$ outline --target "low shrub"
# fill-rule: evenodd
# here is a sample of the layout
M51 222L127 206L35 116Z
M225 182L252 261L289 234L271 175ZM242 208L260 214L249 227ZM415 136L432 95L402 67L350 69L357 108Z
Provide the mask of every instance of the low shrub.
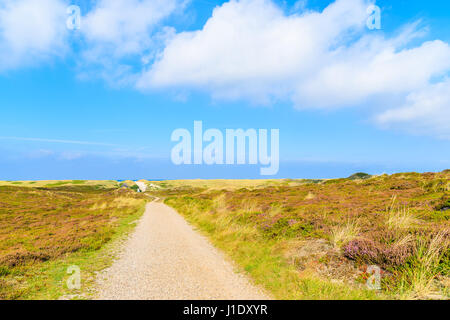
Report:
M348 177L348 179L352 180L367 179L371 177L372 177L372 176L366 173L361 172L357 172L359 173L356 173Z
M355 239L346 244L343 248L344 256L361 264L374 264L386 269L403 265L414 253L414 248L410 243L400 244L395 244L388 246L381 244L371 240L363 239Z

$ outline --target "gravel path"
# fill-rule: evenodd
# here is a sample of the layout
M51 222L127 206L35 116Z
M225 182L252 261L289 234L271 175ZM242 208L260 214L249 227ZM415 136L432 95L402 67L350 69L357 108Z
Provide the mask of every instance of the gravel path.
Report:
M260 289L252 285L244 275L235 273L232 264L226 261L221 253L216 249L202 236L195 232L175 210L161 203L154 202L147 204L145 212L134 232L126 243L122 252L112 266L101 273L98 278L98 299L198 299L202 300L217 299L240 299L244 300L263 299L270 299Z

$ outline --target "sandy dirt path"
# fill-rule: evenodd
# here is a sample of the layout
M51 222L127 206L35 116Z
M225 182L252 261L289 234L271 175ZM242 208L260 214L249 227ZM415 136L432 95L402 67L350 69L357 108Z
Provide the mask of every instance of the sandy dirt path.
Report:
M98 277L98 299L225 299L238 299L249 300L270 298L255 286L242 274L235 273L233 265L225 259L223 255L209 243L207 239L195 232L189 224L173 209L161 203L153 202L147 205L145 213L139 222L134 232L127 241L120 255L110 268L103 271Z
M137 186L138 186L141 191L141 192L145 192L147 190L147 186L145 182L141 182L137 181L135 182Z

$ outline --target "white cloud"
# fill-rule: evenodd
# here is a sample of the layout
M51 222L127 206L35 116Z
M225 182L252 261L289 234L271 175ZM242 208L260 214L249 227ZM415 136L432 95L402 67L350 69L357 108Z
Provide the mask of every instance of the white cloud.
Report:
M53 139L34 138L22 137L0 137L0 140L10 140L21 141L40 142L49 143L70 144L84 145L103 146L118 146L115 144L111 144L98 142L86 141L71 140Z
M440 75L450 70L450 49L449 45L439 40L427 42L415 48L399 50L395 42L387 41L380 38L368 37L362 39L350 47L333 52L328 63L317 67L315 72L306 79L302 79L298 85L295 95L295 101L298 106L335 107L350 106L365 103L366 99L378 95L392 95L407 94L412 91L426 86L433 77Z
M448 78L438 83L429 85L424 88L409 94L406 99L406 103L401 107L388 110L380 114L376 117L376 121L381 125L393 128L398 128L415 133L435 135L445 139L450 139L450 79Z
M59 0L0 0L0 71L13 69L24 66L32 65L43 61L47 61L56 56L62 56L65 52L67 48L66 39L66 6L65 1Z
M60 153L59 158L61 160L67 160L69 161L78 159L83 157L84 155L84 153L83 152L71 151L65 151Z
M412 40L424 35L425 29L419 29L417 23L405 26L399 35L387 39L381 31L371 31L366 28L367 14L366 9L373 2L364 0L337 0L321 12L304 10L302 14L286 14L270 0L232 0L215 9L211 17L201 30L178 33L172 37L151 67L143 73L137 84L138 88L151 90L167 88L192 89L209 92L214 98L235 99L246 99L259 104L269 103L277 100L290 101L296 108L331 108L373 105L373 101L384 102L377 112L382 112L395 101L403 101L414 92L430 86L432 79L445 75L450 71L450 48L448 44L438 40L425 42L416 46L411 46Z
M320 12L308 10L303 0L298 1L288 15L270 0L232 0L215 8L212 15L200 30L175 33L175 29L163 25L166 19L183 9L188 0L97 0L92 9L83 16L79 33L81 55L75 58L79 65L79 77L101 77L113 85L131 85L143 90L175 88L184 95L190 90L203 90L220 99L245 99L257 104L266 104L276 101L288 101L298 108L374 107L375 102L379 103L373 115L377 123L387 127L395 125L405 130L449 137L449 97L450 45L437 39L412 46L412 41L426 33L415 24L405 26L401 34L389 38L379 31L370 31L366 28L367 8L373 0L337 0ZM0 72L48 61L55 57L63 56L69 49L66 25L68 0L0 0ZM436 84L436 79L446 78Z
M95 7L83 18L81 31L89 43L96 49L101 51L112 50L108 52L115 56L119 57L130 54L140 54L151 46L152 41L151 36L153 30L162 20L166 18L175 11L180 1L176 0L100 0Z
M69 31L66 26L66 22L69 17L67 11L69 0L0 0L0 71L38 64L43 62L52 61L52 58L64 56L71 49L69 45L69 32L75 37L71 38L79 45L80 54L76 58L79 67L79 77L99 76L106 79L113 85L118 83L131 84L135 81L133 74L138 70L152 59L156 46L164 40L168 34L173 32L171 28L162 26L162 21L179 10L183 10L187 0L99 0L94 3L93 8L81 18L81 30Z
M365 25L366 2L357 0L341 0L331 5L321 13L313 12L297 15L286 16L279 7L268 0L244 0L242 1L231 1L215 9L211 18L207 21L202 30L177 34L168 44L162 53L161 57L143 77L139 83L139 87L188 86L208 89L216 96L236 98L243 97L259 100L291 94L295 83L316 71L316 67L324 62L329 49L336 46L354 31L363 29Z
M89 77L93 75L100 76L112 84L129 84L135 81L133 74L136 67L142 67L153 53L158 43L166 34L171 32L171 28L166 28L161 25L164 20L184 6L185 0L99 0L91 11L83 17L80 31L85 41L82 51L81 70L88 73L83 75Z
M54 155L55 152L51 150L45 149L40 149L36 150L33 150L26 153L26 156L30 158L43 158Z

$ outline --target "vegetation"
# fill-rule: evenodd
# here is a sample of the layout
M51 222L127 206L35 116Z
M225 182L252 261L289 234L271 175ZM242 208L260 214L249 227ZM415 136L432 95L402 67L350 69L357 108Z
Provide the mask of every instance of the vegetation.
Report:
M358 172L360 173L356 173L350 176L348 179L352 180L363 179L367 179L371 177L372 176L366 173Z
M306 183L318 183L323 180L297 179L259 179L237 180L229 179L225 180L219 179L212 179L210 180L174 180L154 181L150 181L151 184L166 190L172 190L181 188L217 190L234 190L242 188L265 188L269 186L294 186Z
M450 170L437 173L409 173L375 176L357 174L345 179L317 180L210 180L154 181L148 182L152 194L163 199L203 232L259 284L280 299L448 299L450 295ZM110 264L114 255L115 239L119 239L133 228L135 222L142 213L147 196L133 191L134 182L126 181L130 188L120 188L118 181L97 181L71 180L67 181L34 181L0 182L0 299L27 299L90 298L89 290L97 272ZM82 289L74 292L65 287L70 265L80 266L82 274ZM381 267L381 290L368 290L366 283L370 276L369 271L372 264Z
M65 286L65 281L69 276L66 272L69 265L77 265L82 269L83 290L77 293L82 297L87 294L86 290L94 277L95 272L107 266L112 260L111 254L107 250L107 244L113 239L117 239L133 228L133 223L143 212L145 197L129 190L105 188L105 184L96 185L92 182L78 181L45 183L46 187L29 187L34 184L25 182L20 186L0 186L0 299L56 299L66 294L70 293Z
M166 196L165 202L179 211L190 222L210 237L215 244L227 253L260 284L273 293L276 298L287 299L366 299L371 298L440 299L449 298L449 252L450 228L448 204L450 192L450 173L446 171L439 173L410 173L375 176L364 179L339 179L319 181L281 181L271 184L260 180L257 185L228 188L224 190L199 185L181 185L154 192L161 196ZM367 271L370 264L381 267L381 291L367 291L366 281L370 277Z
M114 180L92 181L94 180L57 180L59 181L51 180L42 180L38 181L0 181L0 186L10 186L33 187L42 187L49 188L61 186L66 186L81 185L105 188L115 188L118 186L118 182Z

